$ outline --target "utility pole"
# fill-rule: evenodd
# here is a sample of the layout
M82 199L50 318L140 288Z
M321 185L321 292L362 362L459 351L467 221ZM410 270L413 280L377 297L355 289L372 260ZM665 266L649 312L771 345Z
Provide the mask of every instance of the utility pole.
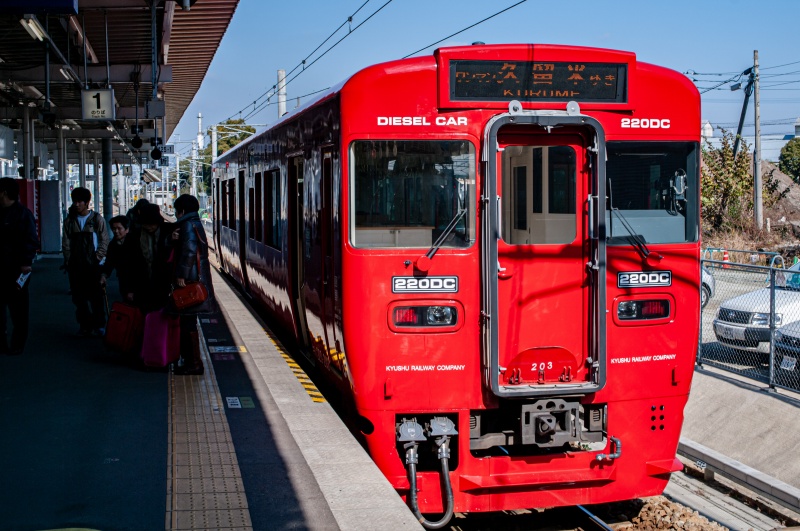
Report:
M759 71L758 50L754 50L754 107L755 137L753 158L754 162L754 215L757 226L759 230L763 229L763 205L762 188L761 165L761 149L760 126L760 107L759 84Z

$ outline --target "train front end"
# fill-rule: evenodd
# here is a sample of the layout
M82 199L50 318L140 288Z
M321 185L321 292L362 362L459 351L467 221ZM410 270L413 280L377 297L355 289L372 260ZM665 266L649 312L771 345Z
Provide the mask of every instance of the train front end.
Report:
M508 45L447 48L430 57L379 65L356 74L342 89L343 224L342 299L346 368L370 454L417 514L499 510L598 503L659 494L680 465L675 454L692 375L699 323L699 97L692 84L675 72L638 62L632 53L561 46Z

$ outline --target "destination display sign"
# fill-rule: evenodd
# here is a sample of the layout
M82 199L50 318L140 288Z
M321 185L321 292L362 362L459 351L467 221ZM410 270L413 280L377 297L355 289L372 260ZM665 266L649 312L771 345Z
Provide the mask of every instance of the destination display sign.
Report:
M608 102L623 103L627 101L627 65L623 63L604 63L560 62L451 60L450 65L450 101L551 101Z

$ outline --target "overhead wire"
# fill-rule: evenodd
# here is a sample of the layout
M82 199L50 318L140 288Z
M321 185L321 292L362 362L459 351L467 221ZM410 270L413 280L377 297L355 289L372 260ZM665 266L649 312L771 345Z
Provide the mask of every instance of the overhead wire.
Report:
M366 0L358 9L349 16L345 22L339 25L336 30L324 40L283 78L283 87L287 86L295 79L345 39L357 30L364 24L394 0L388 0L381 6L355 27L350 29L346 35L340 39L310 63L306 61L348 23L352 23L353 17L371 0ZM269 88L255 99L252 104L253 110L246 116L251 117L255 115L255 111L258 107L258 102L264 98L268 100L277 94L277 84ZM233 119L237 114L241 117L242 113L248 110L251 105L250 104L228 117L225 121ZM293 77L289 78L292 73L296 72L299 68L303 69Z
M273 105L277 105L277 102L272 102L268 99L263 102L256 108L244 117L245 121L246 120L253 117L259 113L267 107ZM297 99L304 98L323 92L329 89L330 87L325 88L321 89L296 97Z
M358 25L350 30L346 35L337 41L305 67L293 77L284 80L284 87L288 85L324 56L369 20L394 0L387 0L384 4ZM254 110L247 117L251 117L258 113ZM267 99L269 100L277 92L273 92ZM276 89L274 85L272 89Z
M457 35L493 18L527 1L528 0L522 0L501 10L450 35L412 53L403 57L403 59L407 58ZM389 0L366 19L353 29L344 37L307 65L309 67L321 58L348 36L371 18L393 0ZM253 110L244 117L245 119L253 117L268 106L274 104L269 102L272 95L264 102L258 106L254 106ZM299 74L285 81L285 86L295 79ZM322 89L311 93L306 96L315 94L328 89ZM274 85L271 90L275 88ZM330 39L329 37L326 41Z
M477 22L458 31L446 37L424 47L403 57L403 59L408 58L435 45L453 37L501 14L527 1L528 0L522 0Z

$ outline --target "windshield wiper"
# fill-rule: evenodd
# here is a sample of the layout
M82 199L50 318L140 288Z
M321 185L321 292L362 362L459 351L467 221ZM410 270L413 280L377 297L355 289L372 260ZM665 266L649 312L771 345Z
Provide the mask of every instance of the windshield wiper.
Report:
M446 239L456 227L461 218L467 213L467 208L459 208L456 214L433 244L427 253L416 260L415 265L416 268L421 271L428 271L430 264L430 262Z
M664 257L658 253L654 253L650 251L641 235L636 233L619 210L619 209L611 205L611 212L615 214L620 221L623 227L630 235L629 241L633 245L646 262L650 259L651 255L653 259L660 260Z

